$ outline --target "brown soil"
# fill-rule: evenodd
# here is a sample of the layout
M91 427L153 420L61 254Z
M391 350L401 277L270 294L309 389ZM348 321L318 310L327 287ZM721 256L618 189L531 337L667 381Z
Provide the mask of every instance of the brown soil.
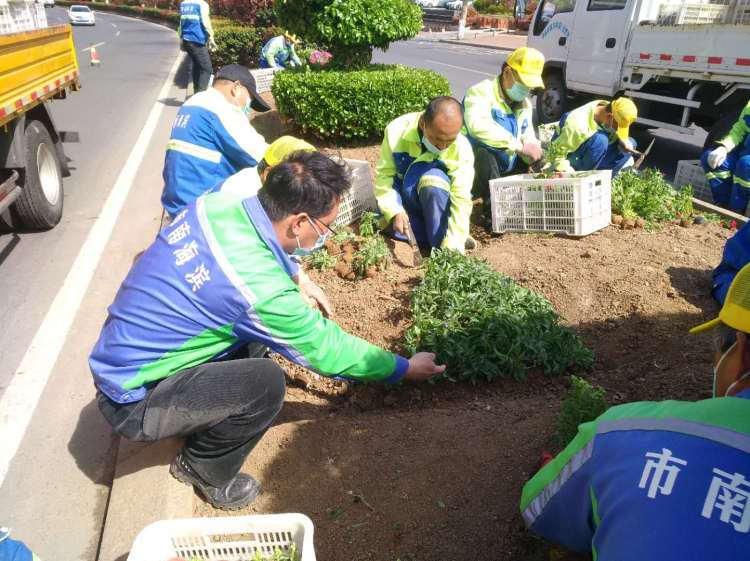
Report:
M316 557L323 561L483 561L548 559L547 546L524 531L517 509L522 485L536 469L542 450L549 449L554 420L569 382L567 377L548 379L532 374L525 384L504 380L474 387L447 383L387 389L377 385L349 385L317 377L287 363L290 379L285 410L244 466L264 483L265 493L246 513L303 512L314 520ZM686 228L668 224L659 232L611 227L583 239L513 234L492 237L475 227L480 246L474 253L502 272L550 299L563 318L595 352L595 366L585 377L605 387L612 403L648 399L698 399L709 394L711 365L708 337L689 336L686 330L716 311L709 296L710 274L729 232L713 224ZM424 272L397 263L375 278L352 282L340 279L332 272L310 272L336 306L336 319L346 330L392 350L399 350L409 321L409 294ZM197 501L197 515L226 515Z

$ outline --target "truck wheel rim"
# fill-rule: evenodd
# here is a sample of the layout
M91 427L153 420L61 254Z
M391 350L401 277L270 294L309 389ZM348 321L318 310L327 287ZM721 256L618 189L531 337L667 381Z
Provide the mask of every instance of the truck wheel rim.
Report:
M561 103L561 99L560 92L556 89L546 89L542 95L542 106L545 112L545 118L559 118L559 110Z
M53 206L57 204L60 196L60 176L56 160L50 148L45 143L41 143L38 147L37 152L37 162L38 174L43 193L48 202Z

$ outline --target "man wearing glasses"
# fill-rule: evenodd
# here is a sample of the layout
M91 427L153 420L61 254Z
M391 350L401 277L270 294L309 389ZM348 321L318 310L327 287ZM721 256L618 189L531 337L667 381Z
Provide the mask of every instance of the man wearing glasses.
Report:
M322 245L337 215L340 199L351 186L348 168L317 152L298 151L272 169L257 196L240 200L228 193L207 193L182 210L135 263L119 290L89 360L101 412L116 432L132 440L149 442L171 437L184 437L186 442L169 469L178 480L193 485L214 508L238 509L252 502L260 492L260 483L239 470L283 406L285 387L284 371L276 362L264 357L266 347L296 363L324 375L344 377L365 382L422 381L446 370L436 364L432 353L419 353L407 360L349 334L306 303L305 296L330 309L321 290L305 278L289 254L305 254Z

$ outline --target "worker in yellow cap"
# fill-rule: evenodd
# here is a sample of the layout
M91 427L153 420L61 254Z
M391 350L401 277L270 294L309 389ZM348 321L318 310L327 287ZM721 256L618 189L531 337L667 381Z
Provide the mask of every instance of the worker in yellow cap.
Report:
M600 170L612 170L613 177L623 169L634 164L633 155L635 151L636 143L629 135L629 127L637 119L637 109L633 101L625 97L621 97L612 101L595 100L563 115L548 149L554 169L562 172Z
M512 52L502 66L500 74L495 78L487 79L469 88L464 98L464 133L473 145L475 156L475 176L473 194L484 198L487 204L489 197L489 180L524 169L525 165L540 159L543 155L541 145L536 136L532 122L532 106L529 98L533 90L544 87L542 76L545 59L541 52L533 48L521 47Z
M569 550L593 554L594 559L626 561L643 560L747 560L750 543L750 264L737 274L718 318L691 330L693 333L720 326L723 332L713 359L714 375L712 398L693 402L672 400L632 402L612 407L593 421L579 425L577 436L523 487L521 513L530 531ZM692 376L681 374L683 382Z
M271 169L281 163L292 154L299 151L315 152L314 146L305 141L291 136L285 135L270 144L263 158L256 167L245 168L231 176L210 191L214 192L231 193L239 198L245 198L256 195Z
M295 45L299 44L299 39L294 35L286 31L284 34L271 38L262 48L260 59L260 68L291 68L301 66L301 62L295 51Z

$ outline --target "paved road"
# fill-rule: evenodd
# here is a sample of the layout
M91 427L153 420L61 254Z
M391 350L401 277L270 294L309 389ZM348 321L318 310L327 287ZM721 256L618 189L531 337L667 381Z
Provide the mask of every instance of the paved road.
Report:
M47 233L0 232L0 363L0 399L16 399L24 408L3 407L0 426L3 431L0 446L0 525L13 526L15 536L29 542L42 559L95 559L111 479L114 441L93 403L94 392L85 359L97 335L113 293L126 272L133 255L157 232L163 151L178 106L184 98L184 89L163 86L180 55L175 32L164 27L111 14L98 14L96 27L75 28L75 42L81 66L82 90L63 101L53 102L52 112L59 129L80 132L80 143L65 145L73 168L71 177L65 179L65 206L62 224ZM66 298L54 298L67 287L67 295L84 289L92 272L93 280L79 309L65 310ZM20 362L32 355L31 365L53 360L47 379L41 367L18 372ZM90 68L86 48L95 44L103 64ZM57 8L47 10L50 24L66 22L65 10ZM116 223L114 234L102 256L96 248L96 236L106 240ZM29 347L41 325L50 338ZM115 195L123 193L124 209L119 223ZM141 134L145 123L150 121L154 135ZM39 378L39 382L29 388L18 381ZM59 336L62 347L58 358L54 343ZM137 174L135 183L127 179L129 171ZM28 426L19 420L32 412ZM141 146L146 157L133 156ZM14 443L13 435L24 435ZM71 270L81 273L68 277Z
M434 70L445 76L450 82L453 95L459 99L463 98L467 89L474 84L489 77L497 75L507 55L506 52L483 48L442 43L424 39L418 39L410 41L395 43L386 52L376 51L374 58L375 62L396 63ZM685 135L662 129L651 131L641 131L634 135L641 146L647 146L653 138L657 138L651 153L644 165L656 167L671 176L674 174L678 159L698 159L706 134L703 130L695 129L695 135Z

